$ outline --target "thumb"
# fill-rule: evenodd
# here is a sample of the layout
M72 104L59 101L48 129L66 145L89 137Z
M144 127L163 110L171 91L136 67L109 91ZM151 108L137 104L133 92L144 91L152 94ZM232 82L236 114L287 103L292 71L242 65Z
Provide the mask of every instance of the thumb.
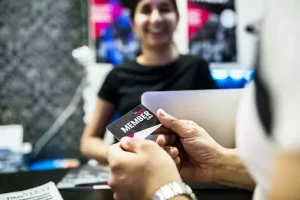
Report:
M186 132L186 127L184 123L180 120L174 117L169 114L167 114L164 110L160 109L157 112L157 116L159 120L162 124L162 125L176 133L181 137L184 137L184 133Z
M120 142L121 148L125 150L126 151L134 153L137 153L138 149L138 146L140 142L139 142L140 140L135 138L123 137Z
M108 148L107 153L106 155L109 163L113 162L115 160L119 160L120 156L123 157L124 157L124 154L127 153L123 151L120 146L118 142L117 144L112 145Z

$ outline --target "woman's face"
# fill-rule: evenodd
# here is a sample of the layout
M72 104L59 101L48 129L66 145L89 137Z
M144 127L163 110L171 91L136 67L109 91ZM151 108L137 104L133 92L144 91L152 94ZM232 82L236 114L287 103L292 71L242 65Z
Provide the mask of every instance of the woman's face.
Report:
M177 21L178 21L174 6L170 0L140 0L136 8L133 24L133 28L136 34L140 39L142 44L146 47L151 48L160 48L165 47L172 44L173 40L173 35L177 25Z

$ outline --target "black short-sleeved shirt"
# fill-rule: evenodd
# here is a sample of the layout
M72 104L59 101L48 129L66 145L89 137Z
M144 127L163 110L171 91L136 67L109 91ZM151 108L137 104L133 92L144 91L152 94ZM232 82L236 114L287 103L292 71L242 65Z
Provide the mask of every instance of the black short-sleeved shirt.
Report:
M104 99L116 105L117 110L119 111L121 116L125 114L135 107L140 104L142 94L147 91L160 91L183 90L212 89L218 88L215 82L212 78L207 63L200 58L189 55L181 55L178 59L171 63L163 66L142 66L135 61L127 63L125 63L115 67L108 75L101 88L98 94L99 98Z

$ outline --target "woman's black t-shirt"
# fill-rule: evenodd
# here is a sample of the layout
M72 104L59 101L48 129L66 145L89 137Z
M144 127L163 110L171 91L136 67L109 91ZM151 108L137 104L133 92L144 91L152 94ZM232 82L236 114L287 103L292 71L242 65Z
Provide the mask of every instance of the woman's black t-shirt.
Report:
M141 96L144 92L151 91L163 91L186 90L211 89L216 89L217 85L211 76L208 65L205 61L198 57L187 55L181 55L178 59L173 62L163 66L143 66L134 61L133 62L125 63L115 67L108 75L101 88L98 94L98 97L106 100L114 104L122 116L141 103Z

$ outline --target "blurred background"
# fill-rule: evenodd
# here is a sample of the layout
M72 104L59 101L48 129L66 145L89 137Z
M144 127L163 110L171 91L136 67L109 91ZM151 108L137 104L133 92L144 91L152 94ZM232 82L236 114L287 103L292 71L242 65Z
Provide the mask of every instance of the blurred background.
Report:
M23 170L30 170L71 167L76 166L83 160L79 151L79 142L85 123L89 120L97 98L97 93L108 72L117 64L134 59L139 48L138 40L130 28L129 11L117 0L0 0L0 150L0 172ZM179 25L175 37L176 45L182 54L188 53L201 56L210 63L211 74L221 88L242 88L250 80L253 75L251 60L245 51L249 51L252 47L248 37L243 34L243 21L236 12L234 0L213 2L209 1L178 0L181 16ZM13 155L8 159L8 155Z

